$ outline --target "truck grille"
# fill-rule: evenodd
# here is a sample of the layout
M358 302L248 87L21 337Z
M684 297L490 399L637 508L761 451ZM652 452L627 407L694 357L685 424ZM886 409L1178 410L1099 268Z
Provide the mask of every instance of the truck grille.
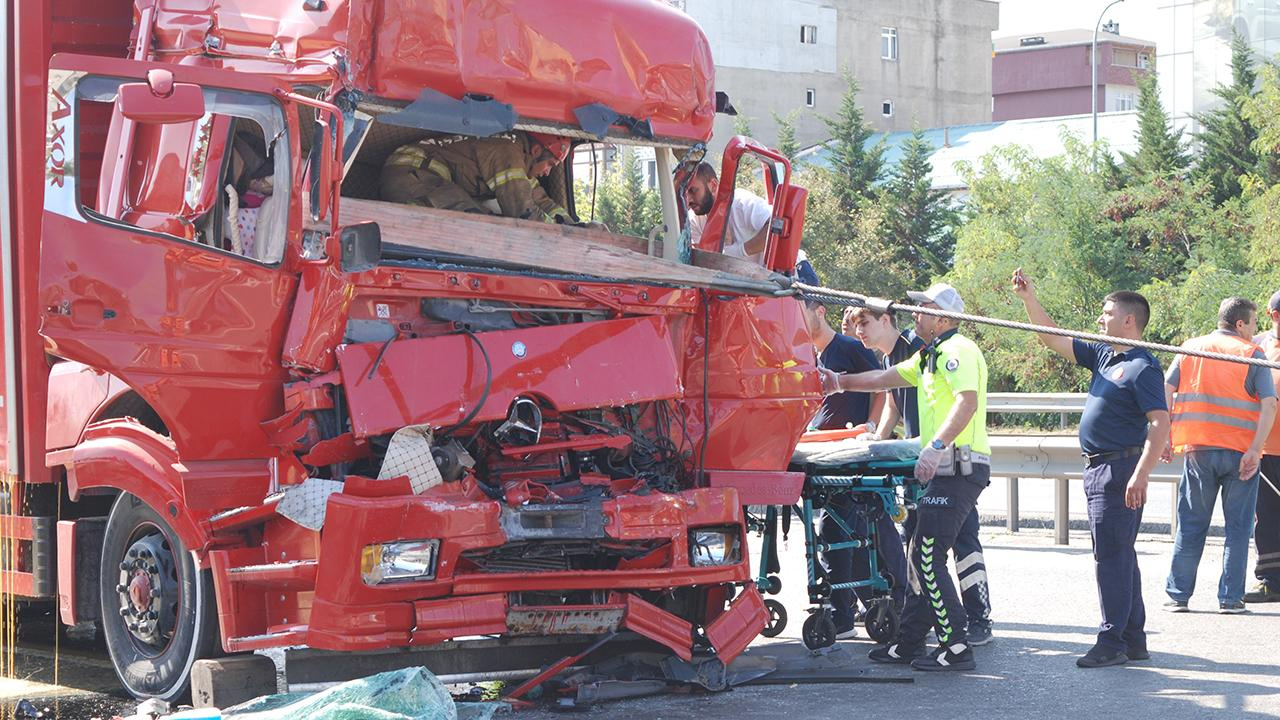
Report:
M490 549L466 551L460 559L473 565L476 572L493 574L500 573L524 573L578 570L616 570L621 560L638 558L648 554L665 543L656 541L637 543L605 543L594 541L542 541L538 542L517 542Z

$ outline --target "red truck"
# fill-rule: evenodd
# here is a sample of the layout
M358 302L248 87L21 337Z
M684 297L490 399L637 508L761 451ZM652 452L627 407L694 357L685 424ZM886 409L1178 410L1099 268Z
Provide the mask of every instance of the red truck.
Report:
M651 0L441 0L20 0L8 17L3 158L4 422L3 590L9 601L57 601L61 623L98 622L123 687L136 696L179 697L198 657L291 645L346 652L423 645L474 635L636 632L680 656L729 663L768 619L748 562L742 506L797 481L785 471L792 449L821 397L813 350L795 299L775 296L796 258L806 198L782 156L740 137L726 151L722 177L732 178L741 154L759 156L774 209L765 268L718 254L733 183L725 182L700 247L687 248L681 187L708 139L718 102L707 39L686 15ZM664 225L650 241L593 230L377 202L378 169L396 146L422 139L498 135L520 130L649 149L664 206ZM575 164L566 162L541 185L572 211Z

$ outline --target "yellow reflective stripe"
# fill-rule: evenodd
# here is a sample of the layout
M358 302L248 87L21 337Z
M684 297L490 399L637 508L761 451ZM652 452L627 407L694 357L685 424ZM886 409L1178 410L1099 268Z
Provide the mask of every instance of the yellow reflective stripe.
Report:
M390 157L387 164L394 166L408 166L416 168L421 166L427 157L426 153L422 148L417 145L411 145L397 149Z
M431 159L425 166L426 169L447 181L452 182L451 170L443 163L436 159Z
M498 187L515 180L527 179L528 176L524 168L510 168L499 172L491 179L487 180L486 183L491 191L496 191Z

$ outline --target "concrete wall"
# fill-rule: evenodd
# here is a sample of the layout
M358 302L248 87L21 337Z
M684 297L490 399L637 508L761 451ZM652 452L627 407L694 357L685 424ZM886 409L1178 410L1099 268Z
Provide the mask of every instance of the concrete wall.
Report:
M777 145L777 125L771 115L797 111L797 139L802 147L830 138L818 115L836 115L845 86L839 69L847 67L862 88L858 97L868 120L878 131L909 130L915 121L924 127L984 122L991 118L991 33L997 26L998 3L986 0L676 0L706 31L717 63L717 89L727 92L740 114L749 118L753 136L768 145ZM898 60L881 59L881 27L898 28ZM733 132L734 120L723 116L717 119L713 149L719 149ZM818 24L817 46L800 44L800 24ZM826 63L823 43L834 40L835 64ZM815 90L815 107L805 108L806 89ZM892 102L893 117L882 117L882 102Z

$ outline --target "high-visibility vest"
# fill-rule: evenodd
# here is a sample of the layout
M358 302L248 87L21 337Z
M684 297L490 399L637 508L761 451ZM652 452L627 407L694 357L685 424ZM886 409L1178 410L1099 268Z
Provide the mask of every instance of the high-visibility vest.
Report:
M1180 361L1179 381L1172 414L1172 441L1176 451L1183 452L1187 446L1214 447L1246 452L1252 442L1257 429L1261 405L1258 399L1247 394L1244 388L1250 365L1184 355ZM1215 333L1183 342L1183 348L1247 357L1253 356L1260 348L1251 342L1235 335Z
M1280 362L1280 340L1277 336L1277 329L1273 330L1259 336L1255 340L1269 360ZM1280 456L1280 421L1273 424L1271 431L1264 445L1263 454Z

